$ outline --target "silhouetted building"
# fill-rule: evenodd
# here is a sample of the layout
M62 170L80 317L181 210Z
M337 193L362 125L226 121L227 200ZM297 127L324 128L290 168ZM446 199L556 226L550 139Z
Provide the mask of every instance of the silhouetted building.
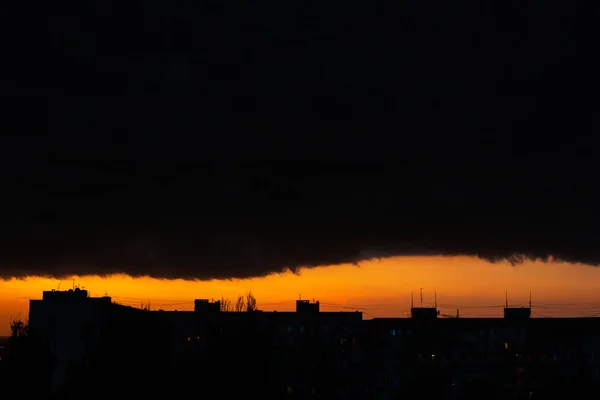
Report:
M83 352L82 331L86 329L91 333L95 333L99 331L103 316L107 308L111 303L111 297L92 298L88 296L88 291L78 289L65 291L44 291L42 300L30 300L29 321L29 327L41 336L48 344L53 351L65 356L78 358L82 357Z
M221 311L221 306L220 301L213 302L209 302L209 300L207 299L198 299L194 300L194 311L197 312L201 312L205 313L208 312L213 313L217 313Z
M598 386L594 383L599 378L600 344L600 319L531 319L514 321L510 318L439 318L424 325L420 320L401 318L397 319L374 319L367 322L366 354L370 355L366 363L371 378L372 398L381 399L415 395L445 398L529 398L555 387L557 382L570 389L584 387L590 390ZM435 384L431 384L431 378L435 376Z
M410 318L418 320L433 320L437 319L440 313L437 309L437 296L435 293L435 303L434 307L423 307L422 305L423 299L423 295L421 290L421 307L414 307L413 295L411 292L411 301Z
M57 290L45 291L44 290L42 299L46 301L75 301L87 298L90 296L87 290L82 290L78 288L74 289L61 291Z
M237 397L249 394L261 394L262 398L385 399L415 396L452 399L515 398L549 398L567 387L571 391L584 390L591 393L598 389L600 380L600 318L551 319L531 318L531 308L505 308L505 318L441 318L436 308L411 307L411 318L379 318L363 321L361 312L320 312L318 302L296 301L296 312L222 312L219 302L198 299L194 301L194 311L145 311L113 304L109 298L92 298L82 291L44 293L43 300L31 300L30 327L41 333L60 361L55 377L58 382L65 365L78 359L97 343L103 343L102 352L111 351L110 362L119 357L136 357L142 360L157 358L163 371L179 382L177 389L184 393L188 390L183 382L204 387L221 381L224 371L228 374L238 366L243 369L236 377L236 384L220 388L223 397Z
M351 394L358 390L364 390L364 378L361 363L362 312L319 312L319 302L297 301L297 312L218 312L213 302L195 302L196 312L152 312L172 325L176 342L175 349L181 362L190 365L187 371L193 371L209 380L220 379L218 371L226 370L239 363L252 363L251 371L246 371L239 385L228 387L228 395L235 396L254 391L270 398L299 398L320 396L339 398L356 398Z
M29 328L43 341L57 361L53 381L52 390L56 390L64 382L66 371L74 364L82 362L85 356L99 346L102 332L110 318L118 309L122 309L129 314L143 313L140 309L113 304L110 297L105 296L98 298L90 297L87 291L76 288L65 291L44 291L42 300L30 300L29 321ZM128 334L126 330L122 330L122 335Z
M437 319L439 313L437 309L438 308L413 308L415 307L411 308L411 318L416 319Z
M0 337L0 363L4 361L7 352L8 338Z
M531 309L528 307L513 308L505 307L504 310L504 318L513 321L521 321L529 319L531 315Z
M320 311L320 303L317 301L311 304L309 300L296 300L296 312L299 313L319 313Z

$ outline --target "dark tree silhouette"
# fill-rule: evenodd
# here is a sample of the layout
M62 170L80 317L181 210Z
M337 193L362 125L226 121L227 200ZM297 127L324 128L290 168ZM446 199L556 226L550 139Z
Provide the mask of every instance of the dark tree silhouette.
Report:
M144 311L150 311L151 309L151 305L150 301L143 302L143 300L140 305L140 308Z
M257 307L257 303L256 299L250 290L246 295L245 307L247 312L251 312L256 311Z
M8 341L6 358L3 362L5 370L0 372L0 385L11 395L17 395L25 397L40 398L48 394L50 383L55 362L48 348L43 341L36 333L31 331L27 321L18 317L10 319L11 336Z
M223 312L229 312L233 310L233 305L231 300L222 296L220 302L220 311Z
M11 318L10 323L11 337L17 339L15 338L20 338L27 337L29 332L29 327L27 322L22 320L18 318Z
M239 294L234 305L234 310L237 312L243 312L246 306L245 304L245 300L244 296L240 295Z

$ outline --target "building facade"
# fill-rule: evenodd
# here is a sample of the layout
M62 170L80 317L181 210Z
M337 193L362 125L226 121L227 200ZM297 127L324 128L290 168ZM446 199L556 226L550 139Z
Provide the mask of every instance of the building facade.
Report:
M236 383L218 387L224 397L233 397L256 393L264 398L315 399L392 399L419 396L454 399L543 399L565 397L577 392L597 393L600 380L600 318L547 319L531 317L530 309L506 309L503 318L444 318L434 309L411 309L411 318L377 318L364 321L360 312L320 312L319 302L297 301L295 312L222 312L219 302L196 299L194 311L147 311L113 304L109 298L90 298L85 291L66 292L45 292L42 300L31 300L30 327L42 336L59 359L55 380L60 383L68 364L83 359L95 348L112 352L112 357L122 365L126 359L136 358L148 364L154 359L161 370L153 391L167 390L170 395L184 397L228 379Z

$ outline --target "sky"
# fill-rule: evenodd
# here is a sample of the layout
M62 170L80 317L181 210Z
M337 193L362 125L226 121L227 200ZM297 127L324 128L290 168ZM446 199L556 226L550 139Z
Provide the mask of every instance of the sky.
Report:
M405 317L409 311L411 291L414 296L415 306L420 306L419 289L423 287L423 306L433 306L437 294L438 307L442 314L455 315L458 307L461 317L501 317L507 291L510 306L526 306L532 293L533 317L571 317L600 315L600 300L596 290L600 282L600 269L583 265L549 264L526 262L516 267L504 262L493 264L471 257L408 256L388 258L361 263L357 266L346 264L304 270L299 274L288 273L275 274L264 278L202 281L162 280L121 276L102 278L95 276L75 277L75 284L88 290L93 298L107 294L122 304L139 307L142 302L150 302L152 309L177 310L193 310L193 300L197 298L219 299L223 296L228 299L252 291L258 300L259 310L293 311L296 299L320 300L322 311L362 311L365 319L384 317ZM11 317L27 317L29 299L40 299L43 290L72 288L73 281L42 278L27 278L23 280L0 281L0 335L8 334L8 323Z
M540 277L539 292L583 297L580 280L590 285L600 260L600 193L593 173L596 169L600 115L590 100L599 90L598 70L592 6L555 0L524 6L516 0L483 5L476 1L397 2L383 5L373 1L268 2L147 2L116 7L108 0L93 1L36 10L21 4L2 14L0 26L15 40L6 49L0 79L4 91L14 99L5 106L0 144L0 275L4 290L15 294L5 310L23 310L22 291L35 287L39 296L43 281L12 281L33 276L68 281L73 276L101 275L110 289L125 297L150 296L143 288L162 278L161 284L204 287L213 297L219 281L240 291L256 278L256 296L272 302L284 301L273 286L290 288L295 280L314 296L341 302L350 288L365 282L390 282L430 272L441 279L438 292L461 297L446 284L459 275L494 286L485 293L504 292L510 272ZM439 257L432 265L386 263L358 270L346 266L392 257ZM468 275L453 265L434 274L430 268L448 261L443 257L466 257L474 260ZM316 288L333 285L329 275L337 271L349 283L334 296ZM115 274L142 278L137 280L109 278ZM414 287L432 287L432 282L414 282ZM392 283L380 291L392 297ZM511 267L488 266L489 262L508 263Z

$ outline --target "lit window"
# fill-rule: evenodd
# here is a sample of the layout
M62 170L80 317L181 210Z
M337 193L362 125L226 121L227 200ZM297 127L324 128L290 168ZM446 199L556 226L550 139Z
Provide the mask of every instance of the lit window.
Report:
M508 349L508 344L506 341L504 344L504 348L507 349Z
M518 378L520 379L517 379L517 385L518 387L522 387L524 384L524 380L522 378Z
M397 333L395 329L392 329L391 332L391 336L396 336L396 332Z
M436 355L435 354L431 354L431 359L434 360L436 359Z

